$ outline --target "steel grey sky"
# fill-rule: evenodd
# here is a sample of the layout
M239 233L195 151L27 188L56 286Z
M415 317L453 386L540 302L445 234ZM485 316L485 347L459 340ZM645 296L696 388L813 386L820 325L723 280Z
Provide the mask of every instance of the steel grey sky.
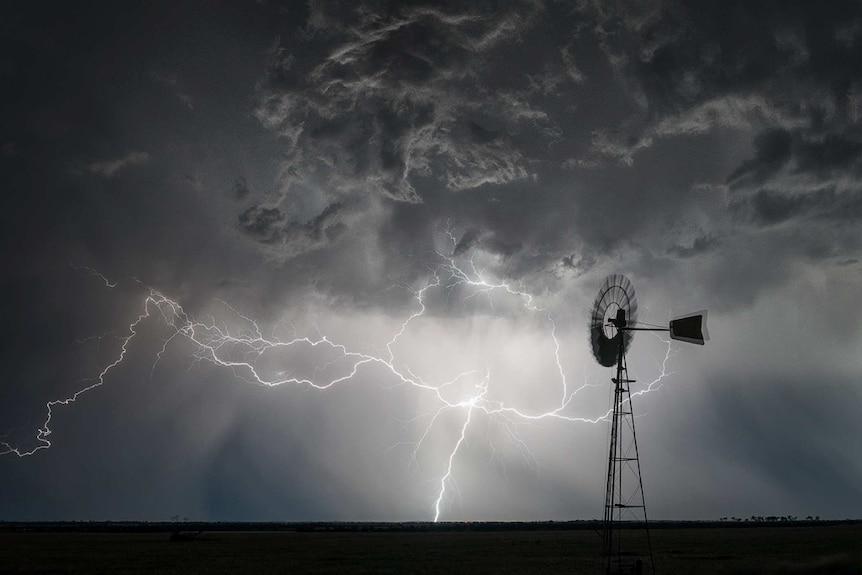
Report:
M359 349L379 350L416 307L413 291L427 283L439 251L476 262L487 278L525 290L554 318L567 380L599 385L612 375L590 360L586 324L593 295L607 273L624 273L637 288L641 320L659 323L685 312L709 307L711 341L704 349L675 345L663 389L639 399L644 484L652 515L663 518L775 515L858 517L862 511L862 312L862 6L857 2L537 2L392 2L52 3L7 4L0 8L1 170L3 185L3 383L0 387L0 436L31 449L50 400L72 394L117 356L117 338L138 317L148 286L174 299L197 318L241 322L222 302L277 335L320 332ZM194 360L194 347L178 340L159 353L170 331L155 321L143 324L124 362L100 387L54 413L50 448L27 458L0 456L0 519L164 519L177 514L198 519L427 519L441 462L464 420L457 410L447 415L416 460L402 443L415 443L422 430L406 421L432 407L379 369L364 370L354 381L323 393L304 387L264 388L243 383L230 371ZM506 430L481 420L460 454L459 498L448 500L443 519L561 519L597 517L601 503L606 426L541 423L519 429L530 454L501 440ZM555 394L546 318L502 297L492 311L483 299L434 293L424 318L398 348L404 363L434 379L464 366L491 363L506 372L498 392L510 400L541 402ZM634 378L656 378L666 349L657 339L638 334L628 363ZM588 388L582 416L609 405L606 387ZM303 371L303 357L283 357L278 369Z

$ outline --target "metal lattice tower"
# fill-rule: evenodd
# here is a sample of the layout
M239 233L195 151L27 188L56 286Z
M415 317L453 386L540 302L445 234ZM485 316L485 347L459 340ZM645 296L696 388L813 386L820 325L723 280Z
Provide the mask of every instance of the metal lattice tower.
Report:
M654 573L654 565L641 472L630 385L636 381L629 378L625 357L624 339L620 337L616 376L612 381L614 385L614 393L608 462L602 538L603 542L603 556L606 573L642 573L644 569L644 559L648 559L647 567ZM644 541L637 528L641 527L646 536ZM622 318L618 312L616 323ZM624 324L616 329L624 329Z

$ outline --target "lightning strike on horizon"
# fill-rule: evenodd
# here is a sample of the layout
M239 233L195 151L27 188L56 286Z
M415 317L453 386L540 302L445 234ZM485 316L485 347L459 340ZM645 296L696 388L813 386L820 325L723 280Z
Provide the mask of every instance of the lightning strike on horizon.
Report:
M448 462L446 472L440 481L440 489L434 507L434 522L438 522L441 511L440 507L444 497L447 485L452 479L454 460L461 446L465 439L467 431L471 421L475 402L469 401L467 407L467 414L458 439L448 458Z
M508 438L513 441L532 467L535 461L528 445L518 434L518 424L549 419L592 424L608 420L613 408L596 418L576 417L565 413L574 398L583 389L603 384L589 382L586 374L582 385L570 391L560 356L560 346L556 332L557 326L549 312L536 306L532 295L508 284L490 282L469 258L464 270L456 263L454 253L457 240L450 229L445 231L452 243L452 255L435 252L441 261L430 268L431 275L423 287L417 290L404 285L413 295L418 308L406 318L385 346L386 353L381 356L351 350L320 333L314 338L297 336L295 330L292 339L265 338L256 321L242 314L225 302L220 302L245 323L245 327L234 334L225 323L217 324L213 317L209 323L199 322L186 313L178 302L149 287L144 301L143 310L129 326L127 335L121 337L109 332L98 339L111 335L121 342L119 354L86 386L65 398L46 402L46 418L36 434L37 446L27 452L0 437L0 455L14 454L22 458L51 447L50 434L54 407L74 403L81 395L105 384L107 375L123 361L140 325L149 318L159 316L173 331L164 341L154 360L151 375L169 346L178 337L194 344L194 361L205 361L231 370L238 379L261 386L304 385L320 390L325 390L353 378L364 365L383 366L396 379L396 385L408 385L431 393L439 406L415 442L402 442L395 445L413 444L411 463L419 467L418 454L442 413L456 409L465 411L458 438L447 455L445 471L439 480L433 506L434 522L439 520L450 487L455 490L456 458L466 439L476 413L482 413L500 423ZM449 296L457 286L467 286L475 290L464 299L484 295L493 309L492 292L501 291L520 299L524 308L532 312L546 314L554 347L553 352L561 388L558 404L549 411L534 413L487 397L492 381L491 367L465 371L442 383L430 383L413 373L409 366L397 367L394 347L413 321L426 314L426 294L433 288L448 290ZM278 370L271 379L261 374L255 363L268 351L299 346L325 349L337 354L337 358L314 370L317 375L339 362L348 362L348 374L319 379L289 376L287 370ZM482 378L474 387L475 393L457 400L447 399L444 393L447 388L481 372ZM672 355L671 341L658 338L668 346L657 378L631 396L639 396L661 388L663 379L673 373L667 371L667 364ZM98 277L110 288L117 286L94 269L71 265ZM496 449L492 446L492 457L496 457Z

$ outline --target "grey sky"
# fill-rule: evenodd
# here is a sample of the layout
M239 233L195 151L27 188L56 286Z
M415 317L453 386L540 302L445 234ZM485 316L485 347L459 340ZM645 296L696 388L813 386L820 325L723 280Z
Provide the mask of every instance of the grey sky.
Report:
M607 411L610 371L591 360L586 325L595 291L608 273L624 273L638 290L640 320L660 323L683 312L709 308L711 341L703 348L673 344L661 388L636 398L647 503L657 519L785 514L860 517L862 497L862 317L858 305L862 274L862 9L857 2L656 2L637 5L584 0L577 2L258 2L149 4L9 4L0 9L4 114L0 118L0 171L4 183L3 364L0 411L0 519L165 519L378 520L431 519L450 454L458 447L440 507L442 520L597 518L602 499L607 426L550 417L534 421L490 406L592 419ZM241 336L257 329L270 340L326 337L326 343L269 349L253 360L267 382L298 377L319 384L350 373L357 354L377 358L325 391L306 383L267 387L248 382L248 372L209 363L204 350L170 328L189 317ZM38 447L48 401L71 397L116 360L152 289L178 303L189 316L172 316L163 305L138 324L122 362L73 404L52 407L51 448L16 457ZM668 346L649 334L636 336L629 361L631 374L644 384L659 377ZM484 282L533 296L457 283L452 264ZM248 350L225 346L218 360L250 361ZM587 385L561 410L564 377L569 392Z

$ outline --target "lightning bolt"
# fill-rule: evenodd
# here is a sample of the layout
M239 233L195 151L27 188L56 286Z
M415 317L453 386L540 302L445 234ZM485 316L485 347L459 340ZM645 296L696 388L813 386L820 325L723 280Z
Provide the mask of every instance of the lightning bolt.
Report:
M172 342L180 338L192 344L194 362L204 361L230 370L239 380L262 386L299 385L324 390L350 380L366 366L382 366L398 386L405 385L431 395L437 404L436 410L408 421L429 420L414 443L411 462L419 469L418 454L444 413L457 411L463 414L458 435L445 460L445 470L436 482L437 487L433 500L433 521L439 521L451 491L456 492L457 459L470 434L472 425L480 414L498 423L532 466L537 465L527 444L518 432L519 425L544 420L556 420L571 423L596 423L610 419L612 408L595 418L577 417L567 413L574 399L582 390L604 384L591 382L585 372L583 384L571 389L562 363L556 323L548 311L537 306L534 297L523 289L490 279L476 265L472 256L462 265L456 261L457 238L448 226L445 232L451 244L450 253L435 252L437 262L429 267L430 277L420 289L400 285L412 294L416 307L400 325L379 354L353 350L319 332L315 337L297 335L294 328L292 338L265 337L257 322L239 312L225 302L221 302L239 321L241 327L232 329L212 318L206 322L197 320L187 313L179 303L154 289L148 288L141 313L130 323L126 335L106 334L95 339L111 335L120 342L119 353L95 378L69 396L46 402L46 418L36 433L37 447L24 451L0 435L0 455L13 454L24 458L51 447L50 434L54 408L74 403L83 395L105 384L110 373L124 361L141 324L155 317L171 329L154 359L151 375ZM408 367L397 366L396 347L413 322L426 315L429 290L442 289L450 298L456 289L469 289L465 300L484 298L493 311L495 293L503 293L519 301L523 308L546 319L553 344L553 354L560 387L558 402L550 410L534 412L493 399L491 393L493 381L491 368L468 370L442 382L427 382ZM257 364L267 352L307 348L325 352L335 357L314 371L314 377L291 376L288 370L279 370L269 375ZM671 374L666 367L674 353L670 341L660 340L668 345L658 377L631 396L639 396L661 388L663 380ZM72 264L77 269L100 278L109 289L118 285L93 269ZM480 377L471 392L453 398L450 389L462 390L464 382ZM496 449L491 445L492 457L496 457Z
M77 265L70 261L69 264L73 269L87 273L89 275L100 278L108 288L113 288L117 286L117 282L111 282L102 274L96 270L92 268L85 266L81 266Z

